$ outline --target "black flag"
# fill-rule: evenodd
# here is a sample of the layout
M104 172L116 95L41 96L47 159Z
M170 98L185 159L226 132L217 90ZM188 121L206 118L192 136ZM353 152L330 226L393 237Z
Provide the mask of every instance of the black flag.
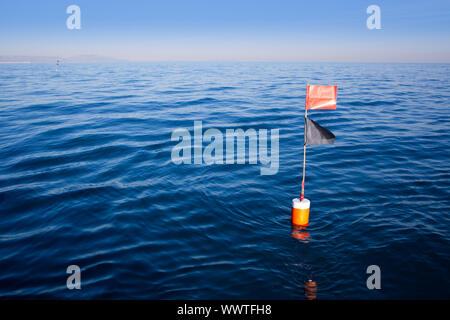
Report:
M312 120L308 118L305 118L305 145L310 145L333 144L335 139L335 135L330 131Z

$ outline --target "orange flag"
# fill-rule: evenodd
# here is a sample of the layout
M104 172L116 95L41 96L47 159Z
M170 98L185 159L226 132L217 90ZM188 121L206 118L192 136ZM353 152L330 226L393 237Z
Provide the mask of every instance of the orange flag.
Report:
M337 86L327 85L307 85L306 98L306 109L336 109Z

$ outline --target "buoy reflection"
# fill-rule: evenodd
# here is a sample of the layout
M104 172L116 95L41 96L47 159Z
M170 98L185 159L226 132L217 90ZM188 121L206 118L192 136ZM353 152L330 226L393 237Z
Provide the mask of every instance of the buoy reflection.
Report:
M309 242L309 238L310 236L309 232L306 231L306 227L302 226L297 226L293 225L292 228L291 236L296 239L301 240L301 241L306 243Z
M313 300L317 299L317 286L316 282L311 279L313 278L311 278L305 282L305 296L307 300Z
M304 282L304 290L305 296L307 300L316 300L317 298L317 284L316 282L312 280L312 272L308 280ZM294 238L299 240L304 243L309 243L310 233L306 230L306 226L304 226L292 225L291 236Z

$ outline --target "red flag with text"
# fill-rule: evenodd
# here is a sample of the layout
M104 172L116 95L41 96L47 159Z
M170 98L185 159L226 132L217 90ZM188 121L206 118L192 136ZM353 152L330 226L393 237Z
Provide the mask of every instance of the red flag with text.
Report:
M306 109L336 109L337 86L327 85L307 85L306 98Z

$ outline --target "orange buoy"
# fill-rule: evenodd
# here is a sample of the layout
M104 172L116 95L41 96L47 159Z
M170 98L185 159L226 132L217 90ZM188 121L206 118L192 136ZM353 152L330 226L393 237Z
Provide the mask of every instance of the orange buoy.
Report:
M299 226L307 226L309 222L309 218L310 202L308 199L304 199L300 201L300 199L296 198L294 200L293 198L292 211L292 224Z

